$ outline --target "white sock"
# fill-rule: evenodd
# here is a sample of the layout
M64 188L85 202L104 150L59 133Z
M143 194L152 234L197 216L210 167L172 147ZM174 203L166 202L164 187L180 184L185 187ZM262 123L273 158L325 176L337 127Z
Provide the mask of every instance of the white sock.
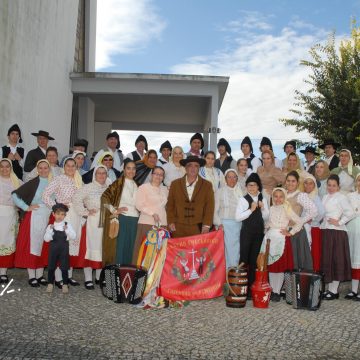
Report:
M55 271L55 281L58 282L62 281L63 279L62 280L62 275L61 271L59 267L57 267Z
M44 272L44 268L40 268L36 269L36 278L38 279L42 277L43 277Z
M97 280L99 280L102 269L96 269L95 274L96 281Z
M280 294L281 289L284 281L284 273L275 273L269 272L269 281L274 293Z
M352 279L352 290L354 293L358 293L359 280Z
M73 274L73 269L71 266L68 271L68 277L71 278L72 278Z
M87 267L83 269L84 271L85 282L90 281L92 281L92 269L91 267Z
M7 268L0 268L0 276L6 275L7 273Z
M29 278L30 279L37 277L35 275L35 269L31 269L29 268L27 269Z
M338 289L340 282L338 281L331 281L333 282L329 283L328 290L334 294L337 294L338 293Z

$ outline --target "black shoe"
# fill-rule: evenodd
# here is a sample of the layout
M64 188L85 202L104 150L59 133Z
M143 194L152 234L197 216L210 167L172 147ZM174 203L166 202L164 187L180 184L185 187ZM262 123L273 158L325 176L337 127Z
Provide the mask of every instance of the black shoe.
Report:
M353 302L354 301L360 302L360 294L359 294L353 298Z
M83 284L85 284L85 288L88 290L93 290L95 289L94 285L92 281L87 281Z
M62 289L63 283L63 281L55 281L55 286L59 288L60 289Z
M358 294L352 291L348 293L344 298L348 300L351 300L357 297Z
M270 300L274 302L280 302L281 298L280 294L276 293L273 293L272 291L271 295Z
M96 279L95 280L95 284L98 285L100 284L100 280Z
M323 300L334 300L339 298L339 293L337 293L335 294L329 291L328 291L324 293L322 297Z
M28 280L29 285L32 287L40 287L40 285L37 280L36 278L32 278Z
M1 275L0 278L0 284L2 283L6 283L5 284L9 282L8 276L6 275Z
M45 286L47 286L48 283L42 275L39 279L38 277L37 280L38 284Z
M68 280L68 284L72 286L80 286L80 283L73 279L74 278L69 278Z

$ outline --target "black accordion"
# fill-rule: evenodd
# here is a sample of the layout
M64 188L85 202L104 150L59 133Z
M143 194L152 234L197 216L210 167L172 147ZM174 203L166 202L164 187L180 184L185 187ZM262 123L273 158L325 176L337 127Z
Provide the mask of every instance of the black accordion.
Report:
M106 266L102 270L100 276L100 287L103 295L109 299L117 303L127 302L133 304L137 304L141 302L146 284L147 276L147 271L141 266L115 264Z
M285 274L284 284L285 288L286 301L288 304L292 304L293 308L298 309L305 309L314 311L319 309L321 302L322 294L324 291L324 286L323 275L319 273L311 271L287 271Z

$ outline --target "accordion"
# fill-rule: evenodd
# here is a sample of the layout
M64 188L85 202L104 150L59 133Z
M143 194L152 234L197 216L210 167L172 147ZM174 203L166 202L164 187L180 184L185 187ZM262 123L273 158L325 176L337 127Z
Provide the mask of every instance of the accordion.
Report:
M293 308L298 309L316 310L319 309L321 302L322 294L324 290L324 286L323 275L319 273L310 271L287 271L285 274L284 284L285 288L286 301L288 304L292 304Z
M147 271L141 266L115 264L106 266L102 270L100 276L100 287L103 295L114 302L119 303L128 302L132 304L137 304L141 302L145 287L147 278Z

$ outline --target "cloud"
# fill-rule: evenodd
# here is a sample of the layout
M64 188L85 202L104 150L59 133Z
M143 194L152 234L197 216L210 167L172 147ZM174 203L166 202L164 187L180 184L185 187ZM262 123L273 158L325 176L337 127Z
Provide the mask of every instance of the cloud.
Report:
M102 0L97 2L98 9L97 10L96 65L96 70L113 66L112 57L119 54L126 54L140 51L148 45L153 39L160 40L162 32L166 28L166 23L163 18L159 15L151 0Z
M217 28L225 33L227 41L226 47L208 55L198 55L187 59L182 63L176 65L171 68L172 73L230 76L229 86L219 116L219 126L222 130L221 135L238 144L244 136L248 135L255 140L265 136L270 137L274 144L282 144L288 139L297 138L305 140L311 140L308 132L298 133L291 127L285 127L278 119L292 115L288 110L294 106L294 90L305 90L306 85L303 81L308 75L308 69L299 65L300 60L309 58L309 49L317 43L325 41L330 33L303 22L297 18L277 32L271 31L272 27L268 22L271 16L266 18L258 13L246 13L225 25Z

